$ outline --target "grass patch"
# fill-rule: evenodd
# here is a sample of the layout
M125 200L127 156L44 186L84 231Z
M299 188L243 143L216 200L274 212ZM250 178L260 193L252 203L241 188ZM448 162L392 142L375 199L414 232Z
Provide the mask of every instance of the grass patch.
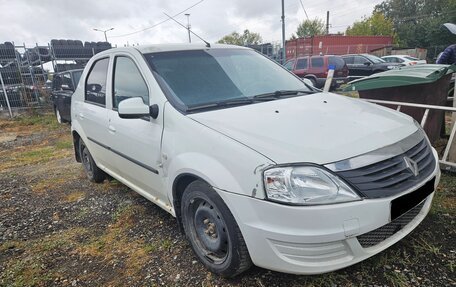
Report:
M56 159L67 157L72 154L72 150L65 150L57 149L53 146L45 145L39 145L41 146L27 147L22 147L18 148L13 151L5 151L0 154L0 156L4 156L3 162L0 161L0 169L6 169L29 165L44 163Z
M56 178L48 179L48 178L40 181L36 184L31 185L32 191L36 193L44 193L52 189L59 188L61 185L67 181L67 179L63 178Z
M384 275L386 279L391 285L391 286L398 287L405 287L409 286L408 279L406 275L401 272L391 271L389 271L384 273Z
M92 237L87 244L80 245L77 250L78 252L88 256L102 258L104 264L114 264L119 258L123 258L126 267L119 271L119 276L136 277L140 277L142 269L149 259L149 253L157 251L158 247L154 244L146 244L143 239L130 239L126 231L137 221L138 214L143 214L144 207L133 205L127 205L118 209L113 216L114 224L110 225L106 232L99 236Z
M426 252L429 252L437 256L438 255L440 255L440 251L441 247L435 245L430 242L426 241L423 237L418 237L420 238L414 238L413 247L417 249L422 250Z
M73 192L65 196L65 201L68 202L75 202L84 198L85 198L85 193L80 191L75 191L77 192Z
M73 142L70 140L65 140L63 141L58 141L55 145L56 148L59 149L72 149L73 147Z
M442 173L441 181L436 191L434 196L433 201L431 212L433 214L447 214L453 217L456 216L456 177L454 174Z
M55 269L49 267L53 265L48 261L52 258L51 254L58 251L64 252L72 249L77 243L74 238L87 232L82 228L73 228L47 237L26 241L9 241L0 245L0 253L5 254L7 250L18 249L22 251L19 255L9 257L3 257L8 259L2 262L4 269L0 276L0 281L3 286L48 286L51 282L51 280L59 275L58 266L54 266Z

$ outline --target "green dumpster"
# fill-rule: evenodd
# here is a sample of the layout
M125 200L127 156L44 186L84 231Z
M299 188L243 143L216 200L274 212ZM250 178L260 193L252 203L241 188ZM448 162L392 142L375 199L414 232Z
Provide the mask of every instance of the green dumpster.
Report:
M450 65L424 64L426 65L419 65L403 67L376 74L350 82L344 91L358 91L360 98L413 103L421 104L445 106L447 99L447 93L451 78L451 74L456 71L456 65ZM431 142L440 138L440 133L443 126L444 112L440 111L431 110L428 115L424 128ZM420 123L426 109L421 108L407 107L402 106L400 111L409 115ZM388 105L383 105L393 108L397 106Z

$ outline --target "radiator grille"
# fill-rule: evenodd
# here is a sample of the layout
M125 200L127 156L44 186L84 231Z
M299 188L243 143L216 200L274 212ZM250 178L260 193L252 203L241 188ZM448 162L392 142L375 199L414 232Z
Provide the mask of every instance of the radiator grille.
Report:
M434 170L436 162L433 155L432 150L426 139L422 139L419 143L414 146L404 153L382 161L355 169L337 172L337 174L349 182L368 198L377 198L388 197L404 191L424 181ZM408 158L416 163L419 173L415 176L404 158Z

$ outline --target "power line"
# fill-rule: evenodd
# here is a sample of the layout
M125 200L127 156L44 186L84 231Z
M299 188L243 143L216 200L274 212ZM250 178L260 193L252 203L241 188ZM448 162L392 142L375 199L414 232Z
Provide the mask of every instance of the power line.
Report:
M111 38L115 38L128 36L146 31L147 30L154 28L172 19L168 18L166 18L166 19L157 23L153 25L140 30L124 34L118 35L110 36ZM199 1L185 9L174 15L171 17L175 17L187 11L203 2L205 0L201 0Z

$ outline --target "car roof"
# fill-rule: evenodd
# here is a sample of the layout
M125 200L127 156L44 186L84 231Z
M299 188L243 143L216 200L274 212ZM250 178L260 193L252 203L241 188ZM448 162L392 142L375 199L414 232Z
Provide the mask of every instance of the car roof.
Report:
M251 48L234 45L222 44L210 44L210 47L208 47L203 43L187 43L183 44L160 44L140 45L132 47L125 47L108 49L96 55L108 55L112 53L112 52L136 50L143 54L158 52L183 51L190 50L200 50L205 49L203 50L216 49L241 49L252 50Z
M410 57L412 56L404 55L387 55L385 56L382 57Z
M341 55L341 57L352 56L366 56L371 54L362 53L360 54L349 54Z

